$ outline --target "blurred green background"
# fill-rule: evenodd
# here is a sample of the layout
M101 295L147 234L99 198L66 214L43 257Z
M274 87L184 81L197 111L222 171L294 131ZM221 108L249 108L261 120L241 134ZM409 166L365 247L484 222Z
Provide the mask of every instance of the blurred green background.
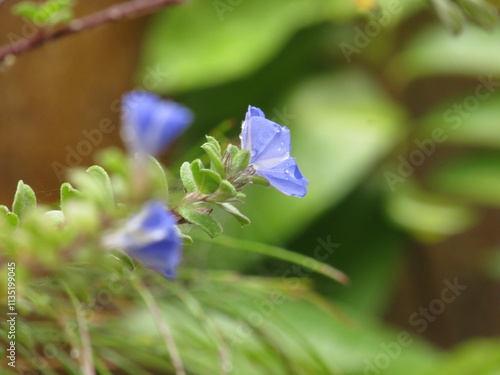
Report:
M198 155L206 133L236 144L247 105L259 106L270 119L291 128L293 154L310 183L308 195L302 199L286 197L272 189L248 188L248 201L239 209L252 220L252 225L242 228L230 218L224 224L226 237L213 241L195 232L196 244L186 247L186 266L204 270L226 270L258 276L250 286L236 276L203 285L203 280L196 282L191 292L207 308L221 330L230 336L244 325L254 326L253 333L243 340L238 334L231 345L235 374L373 374L500 375L500 47L497 2L465 1L234 0L190 0L187 4L158 13L148 20L137 54L136 85L182 102L196 113L196 123L162 161L173 167ZM208 349L212 344L183 311L182 303L165 305L190 374L217 374L217 356ZM279 246L313 257L343 270L352 280L346 287L298 267L250 252L238 251L242 242L257 249L262 243ZM155 329L140 313L128 312L137 324L119 320L106 331L132 326L140 327L135 334L142 346L152 345L144 334ZM290 293L285 302L268 304L269 293L283 288ZM295 277L305 277L317 294L310 294L292 285ZM107 359L125 369L127 362L108 353ZM146 352L131 359L139 363L152 361ZM148 362L159 374L165 364ZM326 257L321 245L333 244Z

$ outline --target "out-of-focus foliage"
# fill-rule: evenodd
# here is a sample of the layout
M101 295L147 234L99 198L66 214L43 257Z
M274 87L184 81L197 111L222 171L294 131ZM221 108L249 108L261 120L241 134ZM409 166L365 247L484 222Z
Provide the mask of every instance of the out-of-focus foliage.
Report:
M235 141L247 104L259 106L275 121L292 129L293 152L310 183L308 197L294 201L271 189L248 188L246 204L238 208L254 224L244 228L233 218L223 219L220 211L212 214L223 222L226 236L214 242L194 229L188 232L197 241L186 249L185 268L177 285L139 270L118 269L128 261L85 257L50 280L43 271L38 275L19 274L25 299L21 314L42 324L19 324L21 352L43 368L43 374L56 374L48 365L67 373L78 373L82 331L89 330L98 374L123 373L135 374L174 373L164 342L136 287L137 279L148 285L172 331L189 374L338 374L359 375L368 373L429 375L456 374L498 375L500 368L500 344L496 338L469 341L445 353L420 338L416 329L407 333L385 324L382 319L409 239L433 244L473 227L481 217L480 206L496 206L500 203L498 96L500 81L496 3L477 0L393 1L304 0L282 1L213 1L192 0L186 5L156 15L146 36L140 79L146 84L151 71L159 71L167 77L151 87L163 95L174 95L195 111L197 122L184 145L193 146L178 163L198 157L210 161L194 144L204 142L207 133ZM71 228L55 239L50 234L59 223L57 210L26 225L31 229L21 233L26 243L39 239L36 255L26 246L25 258L37 257L49 270L57 270L57 255L50 251L56 244L65 248L76 239ZM335 266L348 274L352 283L344 288L300 266L268 261L263 255L279 245ZM103 195L95 206L78 203L79 192L67 184L62 188L62 211L74 219L88 237L96 230L96 212L110 201ZM405 95L413 84L447 78L462 83L450 93L435 84L436 95L416 99L412 108ZM119 153L109 152L102 163L112 170L111 182L116 198L126 194L127 170ZM58 280L64 280L75 292L83 311L68 308L69 295L63 294ZM18 217L0 206L0 221L6 230L17 226ZM484 261L491 276L499 277L498 254ZM167 184L161 173L153 185L154 194L164 195ZM49 292L58 298L53 305L42 297ZM81 312L87 316L88 328L77 322ZM98 261L100 269L89 266Z

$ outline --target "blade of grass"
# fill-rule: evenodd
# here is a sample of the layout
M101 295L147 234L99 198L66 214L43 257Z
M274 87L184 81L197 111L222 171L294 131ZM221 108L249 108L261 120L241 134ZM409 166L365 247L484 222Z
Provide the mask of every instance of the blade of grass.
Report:
M228 248L246 251L260 254L272 257L293 263L330 278L340 283L345 284L349 284L349 278L341 271L327 264L318 261L313 258L288 250L275 246L260 243L246 240L242 240L226 236L222 236L212 239L208 239L201 236L195 235L196 240L201 241L214 243Z
M171 358L173 367L174 367L176 375L186 375L182 360L171 332L170 328L163 317L154 297L148 288L144 285L140 279L134 277L133 283L134 285L146 304L153 318L164 341Z

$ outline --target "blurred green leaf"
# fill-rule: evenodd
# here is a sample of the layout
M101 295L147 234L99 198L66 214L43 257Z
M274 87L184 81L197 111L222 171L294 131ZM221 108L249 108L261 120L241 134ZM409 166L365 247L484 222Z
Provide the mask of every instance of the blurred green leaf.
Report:
M500 50L496 48L498 39L500 35L500 27L488 32L476 27L467 27L459 36L453 36L438 26L433 25L424 28L411 38L400 55L395 58L392 64L388 66L389 71L399 71L398 75L392 77L408 82L419 77L441 75L447 75L481 76L485 79L496 81L495 76L500 74L500 65L496 63L500 58Z
M20 220L24 219L28 213L36 208L36 197L34 192L31 187L23 183L22 180L18 182L17 189L15 194L12 208L12 212L17 215Z
M96 165L89 167L86 171L93 179L98 188L101 192L101 202L106 209L111 209L115 207L115 200L111 182L110 178L107 172L100 166Z
M74 199L81 199L82 195L78 190L73 188L70 183L66 182L61 185L60 194L60 206L62 210L64 210L69 201L73 200Z
M262 65L280 49L295 31L305 26L327 20L344 20L356 13L355 9L348 1L318 0L258 0L238 2L192 0L183 6L168 10L155 16L149 30L147 37L141 74L143 78L151 74L150 66L164 73L155 83L153 88L158 92L179 91L221 83L241 76ZM280 22L276 22L276 14L280 14Z
M479 82L477 87L481 88L480 94L487 96L480 99L474 91L468 95L464 95L442 104L431 110L419 121L418 134L420 140L427 138L431 139L433 132L443 130L443 141L457 144L471 146L477 146L500 149L500 127L497 120L498 113L498 109L500 105L500 94L496 93L492 93Z
M390 217L393 221L408 231L421 240L428 242L432 242L441 240L470 228L475 222L475 216L472 210L460 204L454 203L448 199L420 191L413 188L406 187L405 189L400 189L390 195L387 205L387 210Z
M148 166L149 170L149 178L150 186L152 190L151 196L155 198L159 198L163 200L168 200L168 183L165 171L160 163L154 157L150 157Z
M429 184L434 189L439 192L471 203L500 206L500 153L496 152L471 152L455 157L435 167L431 172L428 178Z

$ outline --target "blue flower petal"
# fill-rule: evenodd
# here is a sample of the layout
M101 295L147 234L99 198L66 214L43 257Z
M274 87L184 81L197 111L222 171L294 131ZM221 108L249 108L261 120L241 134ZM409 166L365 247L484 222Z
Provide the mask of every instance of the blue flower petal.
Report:
M257 107L249 106L245 117L245 121L243 122L241 135L242 147L246 149L250 149L247 147L248 143L248 126L252 117L260 117L265 118L264 112L258 108Z
M299 197L303 197L306 195L309 182L301 173L297 165L295 158L290 158L273 167L256 171L268 180L272 186L279 190L284 194Z
M157 155L161 153L172 141L189 126L193 119L192 112L186 108L172 101L165 101L156 95L142 91L133 91L123 96L123 123L122 134L125 141L131 152L135 153Z
M261 117L251 117L249 125L249 138L251 157L251 164L253 164L259 169L272 167L289 158L291 145L289 129L281 126L271 121Z

